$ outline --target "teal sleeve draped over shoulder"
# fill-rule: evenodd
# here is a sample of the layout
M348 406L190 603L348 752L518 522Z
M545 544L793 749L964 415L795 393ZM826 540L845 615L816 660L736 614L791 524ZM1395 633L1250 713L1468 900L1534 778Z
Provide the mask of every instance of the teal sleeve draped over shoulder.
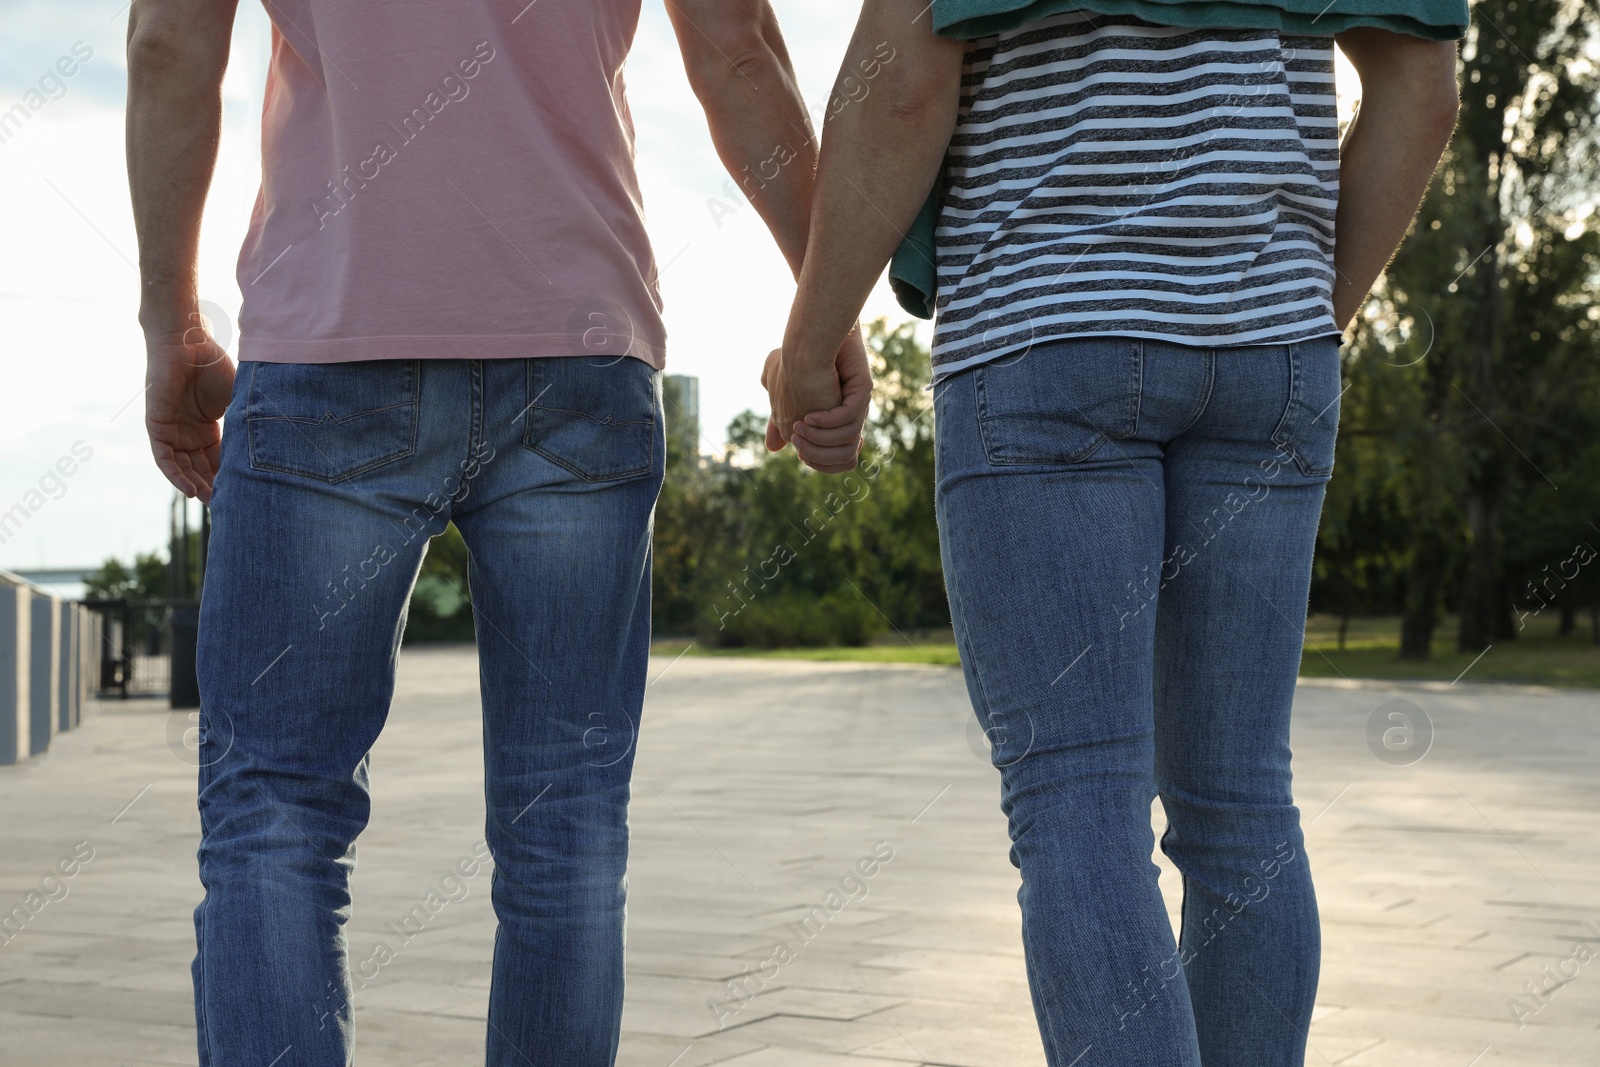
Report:
M974 39L1012 30L1032 20L1072 10L1087 10L1101 14L1132 16L1158 25L1199 28L1248 29L1268 28L1295 35L1333 35L1355 27L1374 27L1431 40L1454 40L1465 36L1469 20L1467 0L1298 0L1091 0L932 0L933 28L938 35L960 39ZM944 180L942 171L921 212L893 257L889 269L890 285L903 309L920 318L932 318L936 295L935 234Z

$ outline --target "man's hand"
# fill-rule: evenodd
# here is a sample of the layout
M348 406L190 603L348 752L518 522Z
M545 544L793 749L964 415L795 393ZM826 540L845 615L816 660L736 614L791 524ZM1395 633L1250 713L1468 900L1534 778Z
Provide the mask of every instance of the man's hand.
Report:
M833 472L853 469L871 392L871 378L857 322L867 298L934 185L956 124L965 42L936 36L930 27L925 0L866 0L837 83L841 91L854 82L863 61L890 47L893 61L883 60L867 94L834 112L826 127L804 260L784 336L782 354L769 362L769 384L776 418L767 443L775 449L791 438L803 460L818 470ZM826 367L841 339L846 339L831 368L843 397L837 407L795 411L782 378L800 367Z
M198 245L202 213L216 157L221 119L221 94L237 0L139 0L130 8L128 34L127 158L134 219L138 236L141 280L139 316L147 346L146 423L156 461L166 478L185 494L209 502L219 458L219 420L228 403L234 372L228 356L209 336L198 313L197 280Z
M761 379L771 398L773 413L768 425L767 448L779 452L786 443L793 443L802 460L819 472L833 474L854 470L862 443L862 432L871 400L872 376L859 328L853 330L831 365L817 366L796 359L785 360L783 349L774 350L768 357Z
M233 362L200 324L177 334L147 333L146 425L155 461L168 481L187 496L210 503L220 459L221 428L219 422L229 403L235 374Z

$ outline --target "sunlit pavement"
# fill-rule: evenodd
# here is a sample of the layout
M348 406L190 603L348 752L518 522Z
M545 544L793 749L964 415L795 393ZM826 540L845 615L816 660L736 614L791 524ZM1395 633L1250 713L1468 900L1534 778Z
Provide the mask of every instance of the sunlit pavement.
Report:
M621 1062L629 1067L864 1067L915 1064L1003 1067L1043 1064L1021 963L1016 887L996 785L957 672L941 668L690 658L654 661L634 787L628 990ZM1298 693L1296 778L1324 920L1324 966L1307 1064L1546 1067L1600 1063L1600 905L1600 695L1501 686L1308 683ZM29 921L0 948L0 1065L194 1064L190 979L198 824L186 718L150 701L98 705L81 731L59 737L48 756L0 772L0 913L22 904ZM361 842L350 941L352 961L367 960L380 941L401 946L356 995L359 1064L368 1067L481 1063L492 927L486 874L444 886L450 899L428 912L429 895L483 837L476 659L468 648L406 651L394 713L374 755L374 820ZM29 897L61 863L76 873ZM1175 904L1177 881L1163 858L1163 886Z

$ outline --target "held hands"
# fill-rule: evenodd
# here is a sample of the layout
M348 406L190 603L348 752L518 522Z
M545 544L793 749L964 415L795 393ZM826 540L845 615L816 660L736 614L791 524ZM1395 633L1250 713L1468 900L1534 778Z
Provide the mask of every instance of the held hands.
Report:
M761 380L771 399L772 413L768 423L766 444L769 451L780 451L786 443L792 443L803 462L822 473L843 473L855 468L862 443L862 433L872 392L872 377L860 328L854 328L831 363L806 358L794 348L774 350L767 358Z
M156 464L170 483L187 496L209 504L220 460L221 418L229 404L235 373L234 364L202 324L175 331L147 331L146 426Z

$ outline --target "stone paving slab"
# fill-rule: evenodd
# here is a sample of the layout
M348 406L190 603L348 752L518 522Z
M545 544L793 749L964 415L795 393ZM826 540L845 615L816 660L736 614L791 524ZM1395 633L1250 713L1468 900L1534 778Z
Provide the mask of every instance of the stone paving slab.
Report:
M1022 965L1015 891L995 773L974 749L960 674L943 668L691 658L653 662L634 793L628 985L621 1067L1035 1067L1043 1063ZM1324 965L1307 1064L1349 1067L1565 1067L1600 1063L1600 959L1557 987L1542 975L1571 965L1578 944L1600 951L1600 875L1595 818L1600 808L1600 694L1524 687L1311 682L1298 690L1295 737L1297 785L1324 922ZM98 704L82 730L60 737L44 758L0 770L0 913L23 901L62 860L80 857L76 871L15 935L0 934L0 1067L194 1064L188 970L198 898L193 762L178 743L185 722L152 701ZM374 752L374 819L361 842L349 939L357 961L483 837L476 661L470 649L407 649L391 723ZM357 992L358 1062L365 1067L441 1067L480 1062L493 926L484 873ZM859 899L828 920L769 981L771 948L873 848L893 848ZM1408 767L1383 763L1367 743L1368 720L1391 699L1408 699L1432 721L1432 749ZM1176 874L1158 852L1170 911L1177 906ZM1522 997L1521 1028L1508 1000Z

